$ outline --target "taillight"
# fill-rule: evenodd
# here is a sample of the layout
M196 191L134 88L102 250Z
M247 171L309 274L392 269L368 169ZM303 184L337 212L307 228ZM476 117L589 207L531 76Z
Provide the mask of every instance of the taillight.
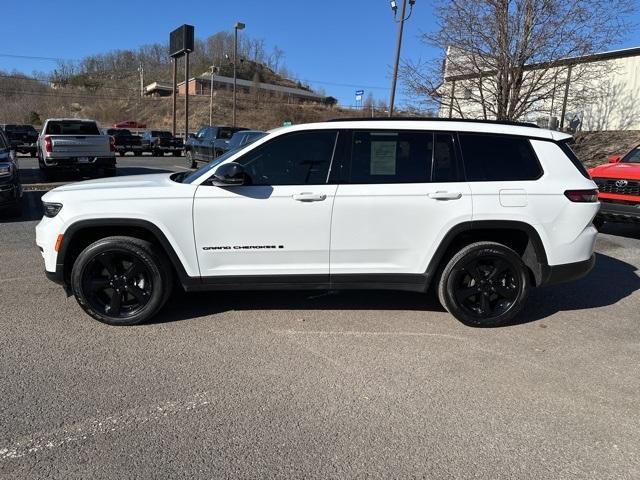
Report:
M111 152L115 152L116 151L115 144L115 138L114 136L110 136L110 148Z
M570 201L578 203L592 203L598 201L598 189L591 189L589 190L568 190L564 192L565 195Z
M52 141L50 136L45 136L44 139L45 152L48 153L52 153Z

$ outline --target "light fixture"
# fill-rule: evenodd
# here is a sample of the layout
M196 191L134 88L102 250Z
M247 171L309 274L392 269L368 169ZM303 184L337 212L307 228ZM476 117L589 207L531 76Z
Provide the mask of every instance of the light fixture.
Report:
M398 8L397 1L395 0L391 0L390 5L391 3L391 9L393 10L394 14L395 15L396 15Z
M245 29L246 25L244 23L240 22L236 22L234 28L238 30L242 30Z

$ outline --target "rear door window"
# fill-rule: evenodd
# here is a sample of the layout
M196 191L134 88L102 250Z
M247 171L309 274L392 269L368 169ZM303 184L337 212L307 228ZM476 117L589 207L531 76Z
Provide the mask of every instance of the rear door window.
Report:
M542 175L543 171L528 138L504 135L460 133L459 135L467 180L471 182L482 181L517 181L536 180Z
M351 166L348 181L354 184L421 183L430 181L433 151L433 132L393 131L353 131L353 137Z

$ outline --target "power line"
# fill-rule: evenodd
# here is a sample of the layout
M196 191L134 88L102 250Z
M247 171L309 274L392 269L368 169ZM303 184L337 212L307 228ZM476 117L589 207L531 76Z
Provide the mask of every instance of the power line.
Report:
M54 61L58 62L63 61L77 61L77 59L73 59L56 57L32 56L0 53L0 57L19 59L39 60L48 61Z

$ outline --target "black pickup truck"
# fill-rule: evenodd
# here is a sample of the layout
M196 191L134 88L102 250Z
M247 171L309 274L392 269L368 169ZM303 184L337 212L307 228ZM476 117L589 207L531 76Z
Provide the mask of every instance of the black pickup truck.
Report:
M162 156L166 153L171 153L175 156L181 156L184 146L183 138L175 137L168 131L150 130L145 132L142 137L142 151L150 153L155 156Z
M197 166L196 162L210 162L225 151L228 143L231 138L236 132L246 130L246 128L221 126L204 126L194 135L189 138L185 145L185 155L188 163L193 169Z
M25 154L29 154L33 157L35 157L37 149L37 141L39 134L37 130L31 125L3 124L0 127L2 129L11 145L11 149L17 152Z
M130 130L117 128L104 129L104 134L111 135L114 139L114 146L116 151L120 156L124 156L128 152L132 152L136 155L141 154L143 149L142 146L142 137L138 135L133 135Z

